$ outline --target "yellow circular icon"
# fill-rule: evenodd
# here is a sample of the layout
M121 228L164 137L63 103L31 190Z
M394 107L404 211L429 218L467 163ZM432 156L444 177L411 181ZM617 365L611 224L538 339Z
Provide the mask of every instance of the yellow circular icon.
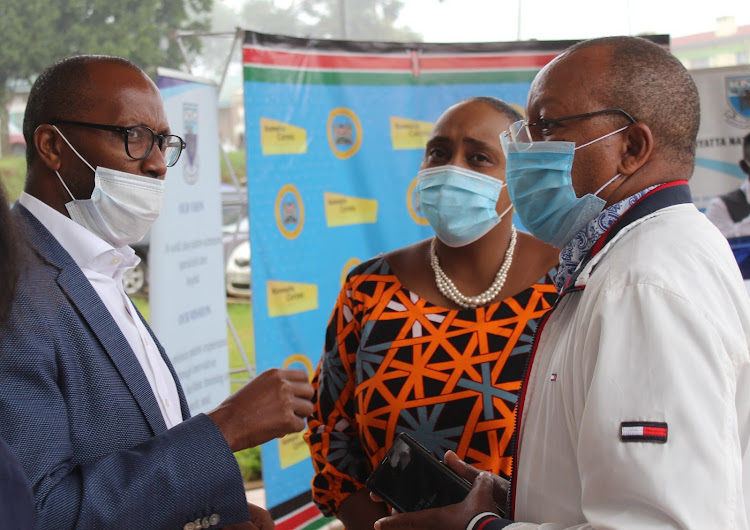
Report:
M340 159L347 159L353 156L360 148L362 141L362 129L360 120L352 110L342 107L338 107L333 109L329 114L327 126L327 131L329 144L334 154Z
M414 192L418 179L414 178L408 187L406 199L408 211L413 220L418 224L424 226L430 224L421 214L418 210L418 206L415 199Z
M278 227L283 236L289 239L294 239L299 236L304 224L304 205L300 194L296 187L290 184L282 186L277 195L275 203L275 216Z
M308 357L302 354L293 354L285 360L283 364L283 368L285 369L289 367L295 363L299 363L303 365L308 375L309 380L312 381L314 374L314 369L312 363Z
M343 286L346 280L348 274L352 268L361 263L361 260L355 257L348 259L344 265L341 276L341 286Z

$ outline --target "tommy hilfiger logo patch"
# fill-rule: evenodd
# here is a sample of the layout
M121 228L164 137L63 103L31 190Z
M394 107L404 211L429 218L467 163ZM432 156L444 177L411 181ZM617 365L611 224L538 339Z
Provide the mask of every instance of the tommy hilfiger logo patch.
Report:
M657 422L622 422L620 437L623 442L642 442L667 443L668 429L667 423Z
M557 373L552 373L550 377L550 381L557 381L558 376Z

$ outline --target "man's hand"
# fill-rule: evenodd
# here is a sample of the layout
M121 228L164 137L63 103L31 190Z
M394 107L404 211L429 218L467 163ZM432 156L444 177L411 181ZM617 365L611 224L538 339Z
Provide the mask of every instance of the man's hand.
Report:
M493 502L493 490L495 485L491 475L485 471L477 474L473 481L473 488L465 499L460 503L439 508L401 514L396 514L383 518L376 522L374 526L374 530L422 529L433 528L463 530L474 516L483 512L497 512Z
M221 527L225 530L272 530L275 528L275 524L269 512L262 508L251 503L247 503L250 514L250 521L244 522L229 526Z
M248 503L248 508L250 512L252 524L259 530L272 530L275 528L275 524L269 512L261 507Z
M449 450L445 454L444 459L444 463L455 472L473 484L475 480L479 475L481 471L461 460L453 451ZM503 509L506 505L509 485L509 481L499 476L493 474L489 474L493 482L493 497L495 504ZM385 502L374 493L370 492L370 498L376 502Z
M473 484L480 471L460 459L454 452L449 450L444 455L445 464L455 472L466 479ZM509 485L509 481L497 475L491 474L493 482L493 494L494 502L500 507L504 508L506 505Z
M230 396L208 415L212 419L224 436L233 452L259 445L293 432L300 432L305 427L305 418L313 412L312 398L315 393L304 370L270 369L263 372Z

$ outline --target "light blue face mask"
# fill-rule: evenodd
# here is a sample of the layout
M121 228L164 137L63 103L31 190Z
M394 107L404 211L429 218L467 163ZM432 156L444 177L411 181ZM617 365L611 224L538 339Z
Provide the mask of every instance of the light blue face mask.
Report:
M624 127L578 147L573 142L543 141L530 143L509 142L506 136L501 138L506 155L506 182L511 200L522 223L537 238L558 248L563 248L584 226L602 212L606 202L597 195L621 174L617 174L594 193L577 197L572 184L571 172L575 151L626 129Z
M442 242L451 247L461 247L476 241L490 231L502 218L512 206L499 216L495 209L504 182L495 178L460 167L449 165L419 170L416 188L420 210Z

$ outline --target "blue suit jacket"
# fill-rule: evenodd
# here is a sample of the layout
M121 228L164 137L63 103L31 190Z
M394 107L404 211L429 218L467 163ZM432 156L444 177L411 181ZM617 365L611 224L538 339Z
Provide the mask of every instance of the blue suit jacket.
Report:
M33 528L34 518L34 507L32 493L25 474L19 461L10 448L4 441L0 438L0 517L4 527L19 530L29 530Z
M231 450L215 424L203 413L191 418L184 395L171 364L159 342L154 339L177 384L184 421L168 431L148 381L129 344L87 278L66 251L29 211L17 203L12 212L28 240L29 251L22 256L23 270L9 323L0 332L0 433L20 459L33 488L38 528L73 529L135 528L180 529L187 522L217 514L223 526L247 520L249 516L240 472Z

